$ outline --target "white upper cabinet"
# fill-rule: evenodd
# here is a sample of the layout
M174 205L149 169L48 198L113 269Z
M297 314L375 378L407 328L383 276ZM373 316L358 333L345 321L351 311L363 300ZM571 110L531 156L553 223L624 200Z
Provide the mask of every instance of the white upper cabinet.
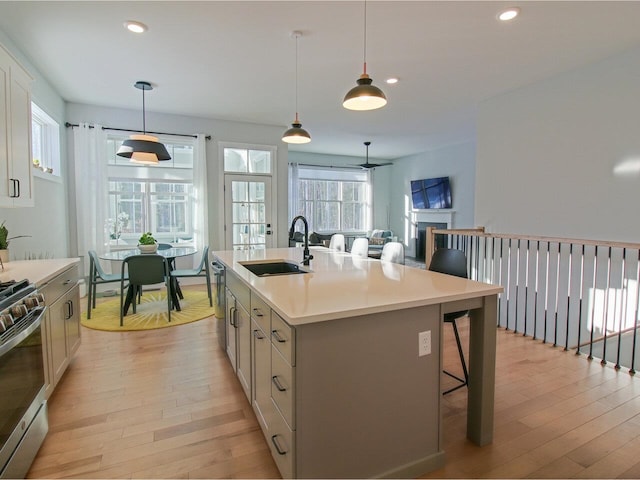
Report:
M33 79L25 69L0 45L0 207L19 207L34 206L31 143L31 84Z

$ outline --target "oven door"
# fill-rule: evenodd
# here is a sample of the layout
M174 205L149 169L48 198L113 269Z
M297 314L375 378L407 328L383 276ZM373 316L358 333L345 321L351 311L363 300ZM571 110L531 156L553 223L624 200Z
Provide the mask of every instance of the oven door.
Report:
M45 395L43 352L41 323L44 317L44 306L32 311L33 317L27 327L0 347L0 478L24 478L48 430L48 426Z

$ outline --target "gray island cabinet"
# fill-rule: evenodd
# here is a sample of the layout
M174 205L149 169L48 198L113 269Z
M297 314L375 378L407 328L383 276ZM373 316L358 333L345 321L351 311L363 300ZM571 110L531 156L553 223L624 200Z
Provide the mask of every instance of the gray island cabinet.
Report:
M440 374L442 367L442 314L451 311L472 308L470 367L468 437L480 446L491 442L493 430L493 399L495 358L496 297L502 288L380 261L353 258L348 254L315 248L308 273L259 277L248 270L241 263L285 260L298 263L302 254L301 248L215 252L216 260L226 266L226 350L255 412L280 473L286 478L416 477L444 465L440 403L441 399ZM429 332L431 341L419 351L419 333Z

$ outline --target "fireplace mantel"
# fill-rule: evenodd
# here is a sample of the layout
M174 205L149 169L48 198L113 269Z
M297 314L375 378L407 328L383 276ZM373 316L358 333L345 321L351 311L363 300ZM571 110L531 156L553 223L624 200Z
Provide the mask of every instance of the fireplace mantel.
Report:
M413 210L411 213L413 226L416 226L418 222L443 223L447 223L447 229L452 228L452 221L455 211L451 209L431 209L429 210Z

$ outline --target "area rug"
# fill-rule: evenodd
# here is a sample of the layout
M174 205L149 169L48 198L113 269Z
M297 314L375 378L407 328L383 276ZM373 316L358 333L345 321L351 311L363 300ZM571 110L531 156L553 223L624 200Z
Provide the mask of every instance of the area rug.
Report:
M121 328L119 322L120 297L118 296L113 299L97 304L96 308L91 310L91 319L87 320L86 312L82 314L81 324L88 328L107 331L127 331L146 330L178 326L206 318L214 314L215 308L209 306L209 300L206 291L188 290L184 289L183 293L185 298L180 300L181 311L171 311L171 322L168 323L166 291L145 291L142 296L141 303L136 306L137 313L133 314L131 306L128 313L124 318L124 324Z

